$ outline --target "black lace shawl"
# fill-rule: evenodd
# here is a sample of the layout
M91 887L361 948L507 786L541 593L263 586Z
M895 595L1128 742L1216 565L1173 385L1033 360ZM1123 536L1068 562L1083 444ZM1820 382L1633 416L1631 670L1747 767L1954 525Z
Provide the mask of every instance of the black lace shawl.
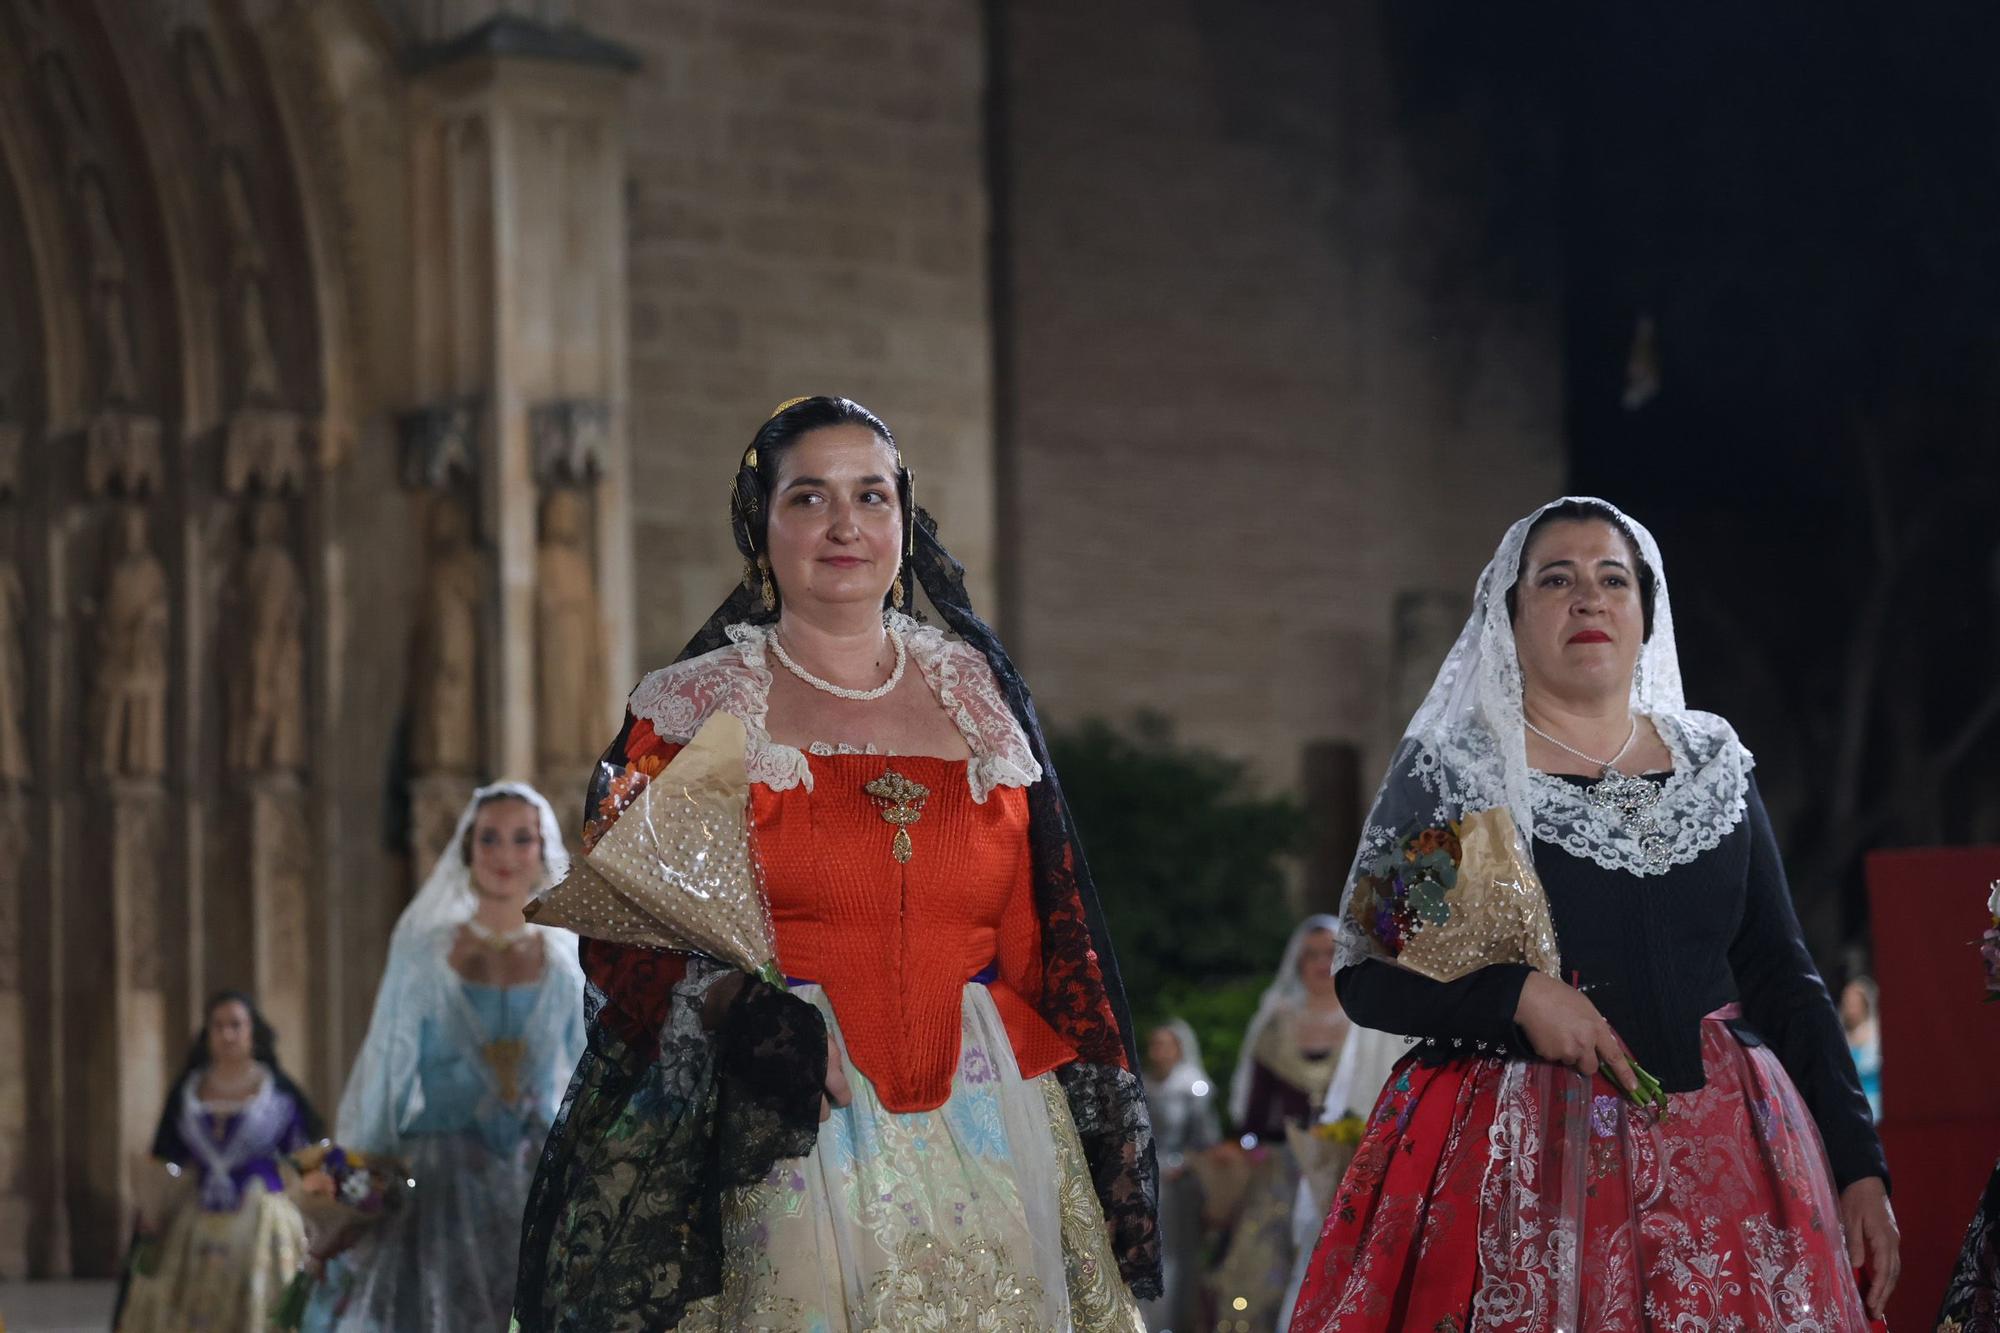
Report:
M600 1019L607 998L593 985L586 988L587 1045L544 1150L526 1210L515 1312L522 1333L671 1329L689 1304L721 1289L720 1195L724 1189L762 1179L776 1161L809 1153L816 1139L819 1092L824 1079L824 1024L812 1006L752 979L711 1034L669 1024L655 1052ZM983 653L1044 774L1027 792L1035 895L1042 933L1044 986L1039 1012L1080 1054L1059 1072L1125 1282L1143 1299L1162 1289L1155 1152L1131 1020L1093 883L1027 688L994 633L971 609L962 567L939 542L930 515L916 509L909 571L952 631ZM682 651L683 661L726 645L729 625L772 620L748 585L739 586ZM622 767L623 733L600 769L587 809L600 809L601 783Z

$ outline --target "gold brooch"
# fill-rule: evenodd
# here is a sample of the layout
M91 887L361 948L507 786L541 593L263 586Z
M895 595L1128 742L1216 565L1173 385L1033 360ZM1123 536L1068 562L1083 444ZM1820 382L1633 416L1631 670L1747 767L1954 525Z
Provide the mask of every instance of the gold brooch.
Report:
M501 1101L511 1107L519 1101L521 1096L520 1077L528 1053L526 1043L518 1038L503 1038L486 1042L482 1048L482 1055L495 1077Z
M930 794L930 789L891 769L864 786L864 792L874 798L881 807L881 818L897 827L890 851L899 863L908 863L914 854L908 827L920 820L923 804Z

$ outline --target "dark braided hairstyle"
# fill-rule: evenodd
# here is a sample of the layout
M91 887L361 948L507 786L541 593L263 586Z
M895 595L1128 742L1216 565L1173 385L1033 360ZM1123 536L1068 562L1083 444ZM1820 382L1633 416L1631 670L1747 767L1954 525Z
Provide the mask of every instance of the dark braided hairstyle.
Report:
M896 457L896 481L905 537L901 604L891 602L893 609L909 611L913 598L908 562L914 548L915 510L912 476L903 464L895 438L886 423L862 405L844 397L818 396L790 400L768 418L743 454L730 491L731 530L738 550L747 562L743 581L717 614L730 613L723 624L770 623L777 615L762 605L760 581L768 566L768 530L770 496L776 491L781 460L790 449L811 432L841 425L858 425L874 433ZM701 652L710 651L727 641L719 631L710 642L705 636L717 625L714 616L688 648Z

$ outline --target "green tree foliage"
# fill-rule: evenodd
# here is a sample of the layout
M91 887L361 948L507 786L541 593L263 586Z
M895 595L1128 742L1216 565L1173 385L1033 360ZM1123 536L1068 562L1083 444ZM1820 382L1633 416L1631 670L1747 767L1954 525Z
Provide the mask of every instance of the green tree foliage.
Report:
M1144 712L1122 727L1096 718L1052 735L1051 748L1099 889L1134 1018L1146 1026L1173 1015L1191 1022L1212 1076L1226 1082L1246 1023L1281 954L1293 921L1285 899L1285 860L1303 844L1303 810L1290 798L1259 793L1242 763L1209 750L1178 742L1166 718Z

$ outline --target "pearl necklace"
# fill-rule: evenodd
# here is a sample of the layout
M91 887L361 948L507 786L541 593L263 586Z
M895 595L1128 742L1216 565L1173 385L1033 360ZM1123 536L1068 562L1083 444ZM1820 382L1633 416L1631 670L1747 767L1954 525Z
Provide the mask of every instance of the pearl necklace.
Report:
M509 950L530 936L532 927L525 923L517 929L504 932L496 931L474 918L468 918L465 924L468 930L477 941L490 948L502 952Z
M838 686L807 671L787 652L775 628L771 633L770 642L775 654L782 665L796 677L816 690L847 700L865 702L881 699L894 690L902 681L907 663L907 651L902 635L884 625L892 645L895 661L891 672L884 684L869 690L857 690Z

